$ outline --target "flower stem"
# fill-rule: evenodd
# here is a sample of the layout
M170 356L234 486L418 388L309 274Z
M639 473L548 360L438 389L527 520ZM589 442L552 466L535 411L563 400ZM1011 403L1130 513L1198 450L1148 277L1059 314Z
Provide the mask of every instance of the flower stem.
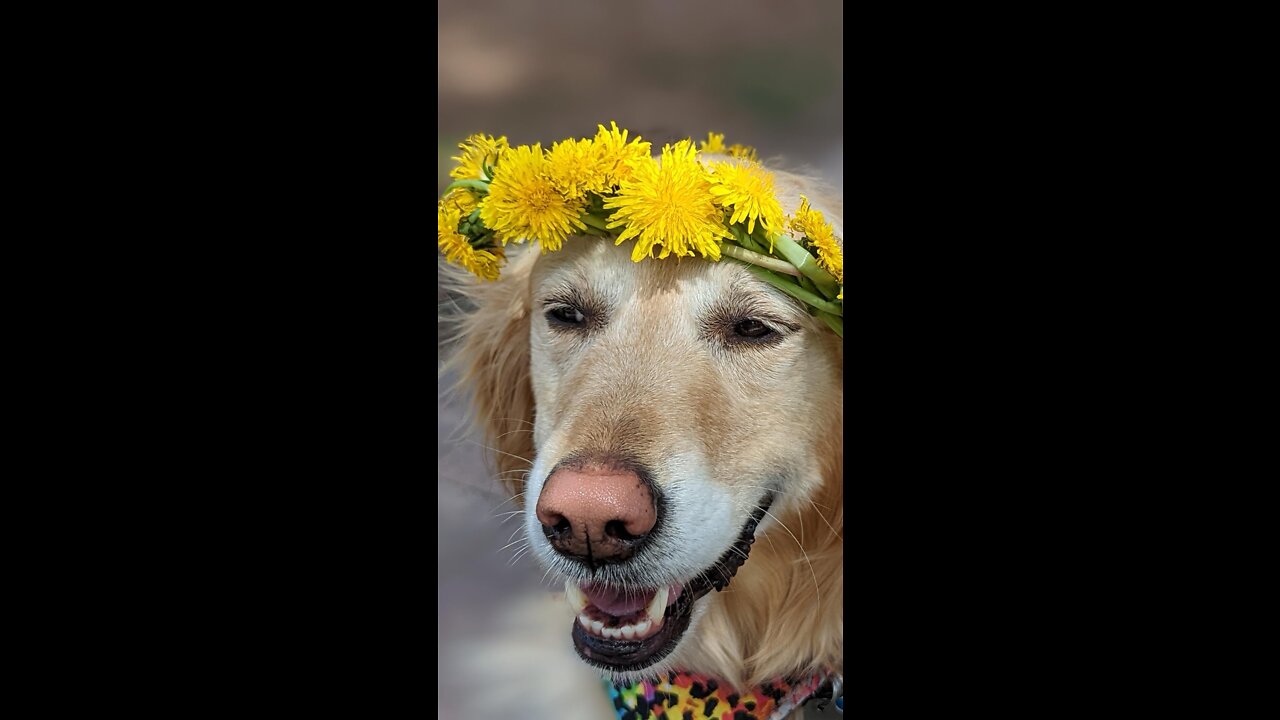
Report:
M798 269L800 273L812 280L824 297L829 300L835 298L839 291L838 285L834 277L824 268L820 266L812 255L787 235L783 234L773 238L773 244L775 251Z
M489 185L482 180L470 179L460 179L450 183L445 189L445 194L454 189L464 187L474 189L482 193L488 193L489 189Z
M821 311L839 317L843 316L843 309L841 305L826 300L761 267L748 263L744 263L749 271L776 288Z
M593 228L603 231L608 234L612 234L605 221L589 213L583 213L580 219L581 219L583 223Z
M750 251L769 256L768 252L740 227L736 225L730 225L729 229L734 236L738 244Z
M810 279L802 275L801 275L799 279L801 287L813 293L821 295L821 293Z
M721 243L720 246L722 254L751 265L798 277L800 273L796 268L781 260L773 258L727 243Z
M842 318L834 316L824 312L818 312L819 316L834 330L839 337L843 338L843 322Z

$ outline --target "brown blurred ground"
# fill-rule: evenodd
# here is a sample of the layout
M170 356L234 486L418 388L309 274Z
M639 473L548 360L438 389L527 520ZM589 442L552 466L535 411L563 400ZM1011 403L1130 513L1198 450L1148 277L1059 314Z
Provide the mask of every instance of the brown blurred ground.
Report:
M780 158L789 169L808 169L839 189L843 187L843 6L839 1L726 0L695 2L684 0L554 0L446 0L439 5L438 191L443 191L458 141L475 131L507 136L513 145L593 135L597 124L613 120L659 146L686 137L704 139L709 130L726 133L726 142L755 146L763 158ZM493 606L513 593L535 588L542 573L526 555L507 568L520 543L504 549L520 518L500 515L513 509L484 465L480 439L466 430L464 405L438 391L438 584L441 662L449 662L445 646L484 626ZM437 299L447 311L454 306L442 293Z
M549 3L524 0L470 0L440 3L438 45L440 184L442 190L456 142L475 131L507 136L513 145L593 135L597 124L613 120L659 145L686 137L703 138L709 130L726 133L726 142L756 146L763 157L784 156L791 165L812 164L833 184L842 185L843 71L843 5L839 1L724 0L716 1L660 0L617 2L601 0L558 0Z

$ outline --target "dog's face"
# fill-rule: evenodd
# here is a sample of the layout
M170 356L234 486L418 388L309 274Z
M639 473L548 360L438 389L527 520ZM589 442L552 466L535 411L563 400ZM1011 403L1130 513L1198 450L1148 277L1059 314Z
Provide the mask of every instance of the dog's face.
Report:
M786 509L803 505L822 480L816 443L824 425L838 421L837 384L842 372L839 339L800 305L729 260L717 263L691 258L632 263L627 246L615 247L611 241L583 238L538 259L529 279L530 375L534 404L533 448L537 454L525 487L525 528L538 561L567 579L565 592L578 617L570 633L581 658L616 675L629 676L670 661L695 630L702 596L724 587L747 558L758 525L767 526Z

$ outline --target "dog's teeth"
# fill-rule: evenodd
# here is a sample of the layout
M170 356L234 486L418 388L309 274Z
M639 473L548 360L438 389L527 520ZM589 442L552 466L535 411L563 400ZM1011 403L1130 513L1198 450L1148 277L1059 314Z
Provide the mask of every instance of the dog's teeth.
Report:
M623 638L628 639L633 639L636 634L636 628L629 625L625 625L620 629Z
M592 622L588 616L584 614L578 614L578 620L579 624L585 629L591 629Z
M603 629L604 637L613 639L621 636L620 630L616 628L607 627Z
M566 598L575 613L581 613L588 606L588 600L577 585L571 580L565 580L565 590Z
M602 635L603 622L599 621L592 621L591 625L591 629L592 633L598 635Z
M653 598L646 608L647 615L655 624L660 623L665 613L669 590L665 586L657 590Z
M635 632L638 637L646 637L653 624L647 617L635 625Z

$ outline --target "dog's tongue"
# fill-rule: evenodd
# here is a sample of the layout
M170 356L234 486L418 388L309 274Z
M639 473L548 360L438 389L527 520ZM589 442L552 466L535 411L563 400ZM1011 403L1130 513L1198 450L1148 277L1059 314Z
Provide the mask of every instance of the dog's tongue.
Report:
M654 597L656 590L652 589L641 591L638 595L634 591L626 592L621 590L600 585L589 584L581 587L583 593L591 604L606 613L615 617L623 617L631 615L644 609ZM673 586L669 591L668 605L679 596L680 586Z
M643 591L642 594L626 593L618 589L595 585L587 585L582 587L582 591L591 604L608 614L617 617L630 615L644 608L653 598L655 591L651 590Z

